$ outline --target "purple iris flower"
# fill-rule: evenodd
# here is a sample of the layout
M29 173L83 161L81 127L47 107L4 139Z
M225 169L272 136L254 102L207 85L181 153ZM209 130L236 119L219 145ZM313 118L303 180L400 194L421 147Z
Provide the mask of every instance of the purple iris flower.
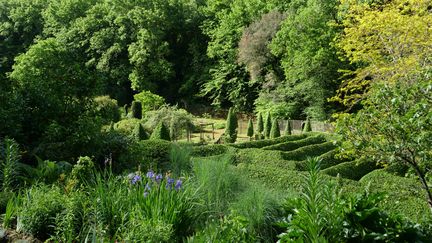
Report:
M131 183L135 185L136 183L141 181L141 179L142 179L140 175L135 175L132 180Z
M146 175L148 179L149 178L151 179L154 178L155 175L153 171L149 170L151 171L148 171Z
M166 187L166 189L171 189L173 184L175 180L171 178L168 177Z
M177 190L177 191L181 189L182 183L182 182L179 178L176 182L175 186L175 190Z
M158 174L155 178L156 182L159 183L160 183L160 182L163 178L162 174Z
M135 174L133 173L129 173L131 174L128 174L127 178L131 181L132 181L132 180L135 176Z

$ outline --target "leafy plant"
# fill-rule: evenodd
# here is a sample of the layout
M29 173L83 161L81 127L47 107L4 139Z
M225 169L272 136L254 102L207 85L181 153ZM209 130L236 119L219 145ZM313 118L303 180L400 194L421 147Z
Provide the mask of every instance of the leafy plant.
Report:
M292 134L292 128L290 120L287 120L284 132L284 136L287 136Z
M248 124L247 131L247 135L250 139L251 141L254 134L254 131L252 119L249 119Z
M21 165L19 161L20 159L20 153L18 145L13 139L6 138L2 141L0 141L0 189L5 191L9 190L9 191L14 189L18 186L19 182L20 170Z
M170 136L169 131L165 124L161 121L155 128L152 133L150 137L150 139L154 140L155 139L160 139L169 141L171 140Z
M266 139L270 138L270 135L272 123L271 113L268 112L264 126L264 136Z
M134 95L135 100L140 102L142 106L142 114L145 114L146 112L159 109L161 106L165 104L165 100L163 97L146 90L144 90L139 93Z
M279 124L277 119L274 119L272 123L272 126L270 132L270 138L274 139L275 138L280 137L280 131Z
M236 141L237 137L237 132L238 125L237 116L233 108L230 108L227 116L226 127L224 137L226 143L233 143Z
M312 131L311 122L308 116L307 118L304 125L303 132L310 132Z
M257 127L256 134L258 138L259 139L263 139L261 138L265 135L263 134L264 128L264 124L263 120L262 115L261 113L258 113L257 122Z
M141 102L137 101L133 101L131 107L131 118L141 119L142 117L142 107Z

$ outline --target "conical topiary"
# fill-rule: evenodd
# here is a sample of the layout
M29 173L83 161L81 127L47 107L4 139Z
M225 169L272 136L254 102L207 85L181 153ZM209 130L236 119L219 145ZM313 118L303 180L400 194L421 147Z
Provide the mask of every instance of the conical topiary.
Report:
M144 129L140 123L137 123L135 126L133 133L133 138L137 141L144 140L148 138L146 133Z
M249 119L247 130L247 135L250 139L251 141L254 134L253 124L252 119Z
M137 101L133 101L131 107L132 118L134 118L141 119L142 117L142 107L141 102Z
M264 124L263 120L262 115L263 114L259 113L257 119L257 126L256 135L257 139L262 139L263 137Z
M304 126L303 132L311 132L312 130L311 126L311 122L308 116Z
M287 120L287 121L284 133L285 136L288 136L292 134L292 129L290 120Z
M236 141L237 135L237 130L238 124L236 115L233 109L231 108L230 108L227 116L227 120L225 132L225 142L228 143L233 143Z
M162 122L160 122L155 128L152 133L150 137L150 139L161 139L165 140L170 141L170 136L169 131L165 124Z
M264 135L266 139L270 138L270 134L272 123L271 115L270 112L269 112L266 119L264 126Z
M278 121L277 119L274 119L272 125L270 134L270 138L275 138L280 137L280 130L279 126Z

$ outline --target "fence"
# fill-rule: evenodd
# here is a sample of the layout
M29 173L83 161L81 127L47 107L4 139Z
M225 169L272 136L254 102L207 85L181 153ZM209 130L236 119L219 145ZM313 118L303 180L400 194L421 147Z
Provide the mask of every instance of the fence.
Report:
M332 124L324 122L316 121L311 121L312 132L313 131L328 132L332 132L334 131L334 127ZM305 120L290 120L293 132L294 131L302 131L303 129L303 124L305 124ZM239 120L238 123L238 132L241 134L246 134L247 130L248 120ZM285 130L287 124L287 120L279 120L279 127L281 131ZM254 127L256 130L256 121L254 121Z

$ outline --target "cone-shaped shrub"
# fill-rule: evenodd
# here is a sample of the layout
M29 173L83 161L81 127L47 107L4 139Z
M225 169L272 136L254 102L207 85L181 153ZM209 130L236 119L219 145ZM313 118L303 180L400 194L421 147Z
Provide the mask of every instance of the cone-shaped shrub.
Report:
M292 134L292 129L290 120L287 120L286 126L285 128L284 135L287 136Z
M309 117L308 116L304 127L303 132L310 132L312 131L311 124Z
M275 138L280 137L280 130L279 126L278 121L277 119L274 119L272 125L270 134L270 138Z
M237 128L238 126L236 114L232 108L230 108L227 116L227 120L225 132L225 142L228 143L233 143L236 141L237 135Z
M271 115L270 112L269 112L266 119L264 126L264 135L266 139L270 138L270 134L272 123Z
M252 119L249 119L247 130L247 135L251 140L254 134L253 124Z
M144 140L148 138L146 133L144 129L140 123L137 123L135 126L133 133L133 138L137 141Z
M170 136L169 131L165 124L162 122L160 122L155 128L153 131L153 132L150 137L150 139L161 139L170 141Z
M257 123L256 138L258 139L262 139L263 136L264 124L263 120L262 115L263 114L259 113L257 119Z
M141 102L137 101L133 101L132 103L131 110L132 114L132 118L134 118L141 119L142 117L142 107Z

